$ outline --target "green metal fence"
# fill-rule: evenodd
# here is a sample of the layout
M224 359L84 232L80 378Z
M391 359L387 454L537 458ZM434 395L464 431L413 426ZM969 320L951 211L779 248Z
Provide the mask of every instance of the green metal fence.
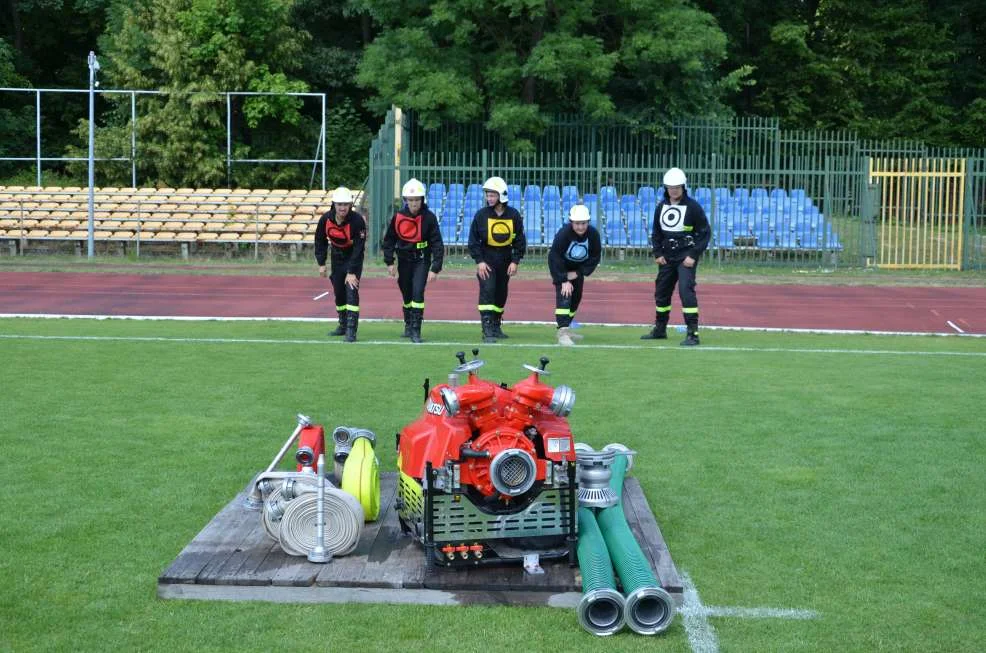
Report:
M983 240L986 229L986 151L931 148L912 141L864 141L851 131L781 130L777 119L685 120L673 124L665 134L619 125L590 123L573 116L561 116L535 141L532 152L510 151L502 139L479 124L445 124L433 131L419 127L411 114L390 111L370 152L371 247L375 245L398 201L400 184L412 177L441 186L440 207L428 202L441 218L451 254L464 253L463 233L467 233L473 205L458 200L448 203L454 184L465 190L495 174L519 188L514 200L531 228L540 230L530 241L533 256L544 252L560 222L557 211L526 201L524 190L530 185L543 192L549 187L576 187L578 201L589 204L605 242L608 258L649 258L646 235L651 215L640 216L642 188L659 188L662 172L675 165L687 171L691 195L701 194L715 234L707 258L724 264L862 266L872 263L876 240L873 220L880 197L867 180L868 157L967 157L965 267L986 267ZM600 197L610 191L617 197L616 211ZM804 196L791 206L784 200Z

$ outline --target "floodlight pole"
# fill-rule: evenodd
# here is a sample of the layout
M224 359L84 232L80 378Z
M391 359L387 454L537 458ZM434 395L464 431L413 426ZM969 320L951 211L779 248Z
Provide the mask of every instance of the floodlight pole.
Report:
M90 51L88 57L89 79L89 107L88 162L88 220L87 253L89 259L94 258L94 129L94 90L98 85L96 74L100 67L94 52Z

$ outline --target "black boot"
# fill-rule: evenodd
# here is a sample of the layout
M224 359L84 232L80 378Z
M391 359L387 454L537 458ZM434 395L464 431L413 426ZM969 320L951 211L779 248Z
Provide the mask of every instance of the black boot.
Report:
M640 339L646 340L655 339L667 339L667 318L662 319L659 315L655 322L655 325L650 332L641 336Z
M494 333L493 324L493 316L488 312L483 312L481 315L481 319L483 338L483 343L494 343L497 341Z
M406 338L411 337L411 313L412 309L405 307L403 308L404 324L404 329L403 333L401 337Z
M500 339L506 339L510 337L501 330L502 318L502 313L494 313L492 317L493 317L493 334L495 338Z
M423 319L423 309L411 309L410 320L410 338L413 343L419 343L423 342L421 335L421 330Z
M355 342L357 339L357 335L359 315L358 312L352 311L347 311L347 320L345 330L345 342Z
M686 314L685 319L687 331L686 338L679 343L683 346L696 346L700 344L698 332L698 316L695 312L691 314Z
M340 311L338 319L338 326L333 330L328 333L329 336L341 336L346 334L347 311Z

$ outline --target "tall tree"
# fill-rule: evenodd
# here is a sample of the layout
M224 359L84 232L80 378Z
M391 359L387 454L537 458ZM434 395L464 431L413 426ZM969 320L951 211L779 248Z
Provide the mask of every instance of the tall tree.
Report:
M548 0L415 0L399 3L383 0L352 0L353 7L370 15L381 33L366 49L358 80L369 92L368 105L380 113L392 104L417 111L424 124L434 126L444 119L460 121L483 120L519 147L530 146L524 137L538 133L556 112L578 112L597 119L624 118L652 128L673 115L721 113L725 108L720 100L724 89L737 85L742 73L722 76L717 69L725 54L726 39L710 15L681 0L624 0L615 3L598 0L573 0L565 3Z
M144 174L159 183L188 185L225 184L225 105L216 92L245 90L263 92L307 92L307 84L290 76L297 69L308 35L292 27L289 16L294 0L142 0L117 6L102 44L104 74L110 83L123 88L164 90L164 96L142 98L138 121ZM270 120L289 125L301 122L301 101L283 96L254 96L237 103L237 119L246 134ZM238 148L238 157L251 154L248 135Z

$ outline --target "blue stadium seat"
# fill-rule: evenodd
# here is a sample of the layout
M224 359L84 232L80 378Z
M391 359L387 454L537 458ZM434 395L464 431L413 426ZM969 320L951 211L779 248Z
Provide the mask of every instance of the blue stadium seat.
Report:
M546 199L543 204L543 209L544 213L543 220L543 237L542 242L548 239L552 239L563 224L563 218L561 209L560 200L556 198L550 200Z
M726 221L718 221L713 228L713 242L712 247L725 248L729 248L733 247L732 232L730 223Z
M736 187L733 192L733 196L742 206L748 201L750 197L750 193L748 189L744 187Z
M632 246L645 246L648 242L648 235L644 218L640 207L637 201L637 196L628 194L622 196L620 204L622 212L626 222L626 227L628 234L628 243Z
M590 215L590 221L598 230L599 226L599 208L598 195L594 194L585 194L583 197L583 204L588 207Z
M508 185L508 201L509 205L520 211L522 204L521 186L517 185Z
M541 233L542 218L541 213L542 208L540 198L526 200L524 207L524 226L525 234L529 241L537 234Z
M576 186L563 186L561 190L561 197L562 203L569 203L569 206L577 204L579 200L579 194Z
M542 198L543 202L554 201L560 203L561 195L558 186L554 185L547 185L543 187Z
M718 187L714 189L714 195L717 204L723 204L727 202L732 199L732 195L728 189L724 187Z
M622 220L620 214L620 208L615 199L610 200L606 200L602 202L604 226L603 236L605 244L616 246L626 246L628 243L628 237Z
M616 188L612 186L604 186L600 188L599 195L599 199L604 205L610 202L617 202L618 197Z
M770 191L769 196L771 199L784 200L787 196L785 189L781 188L775 188Z
M480 184L470 184L466 191L466 199L484 199L484 192Z
M759 199L763 201L768 201L768 194L765 188L755 188L750 191L750 200L753 201Z
M445 185L440 183L433 183L428 188L426 200L428 207L439 218L443 217L442 216L445 193Z
M450 184L443 209L443 216L454 219L461 218L463 213L464 193L464 188L463 184ZM471 214L469 217L471 220Z
M645 186L640 188L638 192L638 198L641 214L644 220L649 224L653 216L658 201L657 194L654 188Z
M485 203L481 198L475 197L469 197L467 196L464 201L463 216L463 221L467 224L471 224L472 219L478 211L484 207Z
M457 220L453 215L452 217L442 218L440 221L440 229L444 243L447 244L455 244L457 237Z
M541 202L541 190L539 186L533 185L527 185L524 189L524 202L534 201Z

